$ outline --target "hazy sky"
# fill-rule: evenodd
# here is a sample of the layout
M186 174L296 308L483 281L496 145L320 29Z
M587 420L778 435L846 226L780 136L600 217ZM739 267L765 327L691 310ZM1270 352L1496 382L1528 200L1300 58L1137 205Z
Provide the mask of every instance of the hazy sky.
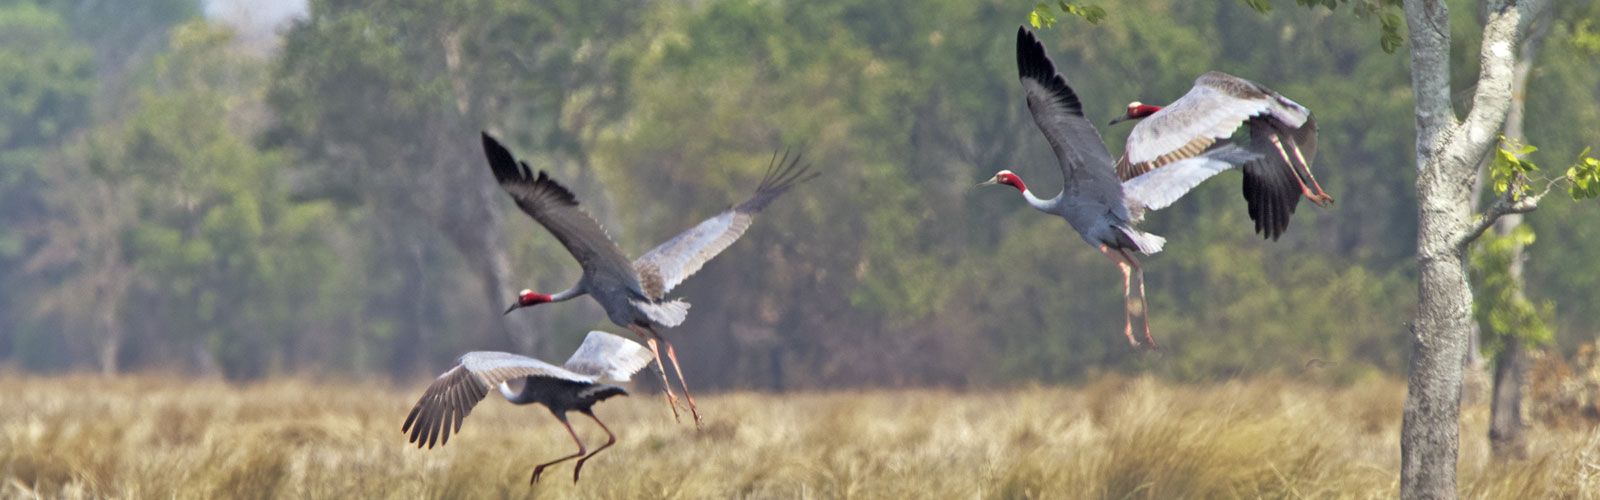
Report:
M204 0L205 15L210 19L231 25L237 30L242 41L248 44L269 43L275 40L279 28L288 22L305 15L307 8L307 0Z

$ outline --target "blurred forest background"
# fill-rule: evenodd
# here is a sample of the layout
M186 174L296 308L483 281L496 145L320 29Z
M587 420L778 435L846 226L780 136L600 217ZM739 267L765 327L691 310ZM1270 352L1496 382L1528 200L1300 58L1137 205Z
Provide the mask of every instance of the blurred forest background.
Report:
M1026 112L1014 68L1014 33L1033 3L1010 0L854 1L325 0L264 2L0 0L0 281L0 364L27 371L169 371L245 379L287 374L422 377L467 350L514 350L554 358L592 329L615 330L591 301L500 315L519 288L564 289L579 270L554 239L512 207L484 164L477 131L496 132L520 155L566 182L634 255L743 197L754 188L773 150L799 146L825 175L777 202L743 239L679 290L695 306L688 322L671 332L698 387L778 390L851 386L961 386L1074 381L1110 371L1150 372L1185 380L1309 372L1341 382L1403 372L1415 285L1414 121L1405 54L1385 54L1373 20L1286 3L1264 16L1242 2L1120 1L1098 25L1067 18L1041 35L1095 122L1105 123L1133 99L1159 104L1179 97L1204 70L1223 70L1264 83L1316 111L1321 129L1317 172L1339 204L1324 211L1303 203L1288 234L1276 243L1252 235L1235 174L1225 174L1146 223L1170 243L1147 263L1154 333L1168 349L1159 356L1140 355L1122 339L1118 272L1057 219L1035 215L1009 191L970 189L998 169L1011 168L1051 195L1060 183L1051 152ZM1526 134L1539 164L1562 168L1586 146L1600 146L1600 78L1594 1L1553 22L1526 94ZM1600 243L1595 206L1552 196L1528 219L1538 239L1528 250L1527 292L1554 333L1554 352L1571 353L1600 333ZM1477 23L1457 15L1457 82L1476 78ZM1114 151L1129 130L1104 129Z

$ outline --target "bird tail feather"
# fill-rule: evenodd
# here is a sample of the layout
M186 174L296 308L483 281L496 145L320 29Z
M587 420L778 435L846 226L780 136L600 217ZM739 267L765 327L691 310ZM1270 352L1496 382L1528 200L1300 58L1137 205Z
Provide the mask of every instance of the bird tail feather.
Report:
M577 394L579 398L599 402L617 396L626 396L628 393L624 388L612 385L601 384L597 384Z
M1117 228L1127 239L1129 243L1141 253L1148 255L1154 254L1161 251L1165 242L1165 238L1152 234L1143 232L1130 228L1122 226L1117 226Z
M680 324L686 319L690 304L681 300L657 302L634 301L634 305L644 312L653 321L667 327L674 327Z

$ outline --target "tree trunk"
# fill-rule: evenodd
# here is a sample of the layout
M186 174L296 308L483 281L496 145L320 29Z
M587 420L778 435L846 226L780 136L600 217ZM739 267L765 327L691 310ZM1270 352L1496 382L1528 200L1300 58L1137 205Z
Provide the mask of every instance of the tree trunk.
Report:
M491 215L489 222L481 226L486 244L481 254L467 257L480 276L486 298L490 303L494 313L501 315L501 323L509 340L520 352L535 356L547 354L539 351L540 344L536 329L545 330L548 322L533 318L531 314L502 314L502 309L515 300L517 277L513 274L503 228L503 211L493 204L485 204ZM498 186L491 183L484 183L485 190L496 196L503 196Z
M1500 460L1526 458L1527 447L1524 435L1525 423L1522 418L1523 389L1529 365L1528 353L1525 343L1511 338L1496 356L1493 383L1489 437L1493 457ZM1503 135L1509 139L1521 141L1524 137L1524 114L1527 88L1534 62L1548 32L1549 24L1546 15L1536 15L1528 19L1528 35L1521 48L1513 72L1513 95L1507 114ZM1510 249L1510 257L1507 271L1514 289L1514 301L1524 300L1524 245L1515 242ZM1522 224L1522 214L1508 214L1496 222L1494 230L1498 236L1509 236Z
M117 375L120 368L118 363L123 334L123 325L116 318L114 312L100 315L100 329L102 336L99 340L99 347L97 355L101 374L108 377Z
M1511 97L1511 75L1520 16L1532 1L1485 1L1489 14L1480 51L1481 68L1471 110L1464 121L1458 121L1450 100L1449 63L1450 40L1448 7L1443 0L1405 0L1404 5L1411 51L1411 74L1417 117L1417 155L1419 301L1412 329L1412 353L1401 437L1401 497L1406 498L1455 498L1463 365L1472 324L1472 297L1466 271L1466 247L1473 235L1472 205L1475 168L1502 125Z
M1525 424L1522 417L1522 402L1529 362L1525 344L1514 340L1508 342L1496 358L1489 438L1493 457L1498 460L1523 459L1527 457L1527 444L1524 436Z

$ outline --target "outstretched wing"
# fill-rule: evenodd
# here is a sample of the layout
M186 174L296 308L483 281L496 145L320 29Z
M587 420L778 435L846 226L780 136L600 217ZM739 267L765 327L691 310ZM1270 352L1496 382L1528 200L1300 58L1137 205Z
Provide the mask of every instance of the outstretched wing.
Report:
M1064 192L1072 196L1092 198L1102 203L1119 206L1121 201L1120 183L1115 178L1109 153L1097 129L1084 117L1080 100L1048 56L1042 43L1024 27L1019 27L1016 51L1020 78L1029 109L1037 125L1052 147L1065 181Z
M642 293L632 267L620 249L607 235L600 224L578 207L578 202L573 194L540 170L536 177L525 162L519 163L511 153L495 139L485 132L482 137L485 154L498 182L506 192L512 196L518 206L555 236L578 262L586 274L612 276L636 291Z
M584 383L594 383L594 377L576 373L538 360L510 353L481 351L468 353L459 358L457 365L437 378L429 387L413 408L402 427L402 432L410 434L409 442L432 448L436 443L447 444L451 432L458 433L464 419L479 402L495 387L507 381L525 377L545 377Z
M591 331L580 346L564 365L566 369L576 373L619 382L627 381L633 374L647 366L654 360L653 354L643 346L619 336L600 331Z
M802 165L800 153L792 157L786 152L780 160L775 152L766 175L754 194L743 202L677 235L643 255L633 263L648 298L659 299L701 268L707 262L721 253L744 234L757 214L778 197L799 183L814 178L817 174L809 171L809 165Z
M1117 164L1118 178L1129 180L1161 167L1204 153L1216 142L1227 139L1246 121L1256 117L1273 120L1288 129L1300 129L1311 115L1306 108L1257 83L1213 70L1197 78L1193 87L1181 98L1141 121L1134 127L1127 140L1124 154Z
M1123 183L1124 196L1136 219L1142 216L1144 212L1162 209L1170 205L1204 181L1220 172L1260 160L1260 155L1233 145L1223 145L1195 157L1176 161L1162 168L1152 170Z

